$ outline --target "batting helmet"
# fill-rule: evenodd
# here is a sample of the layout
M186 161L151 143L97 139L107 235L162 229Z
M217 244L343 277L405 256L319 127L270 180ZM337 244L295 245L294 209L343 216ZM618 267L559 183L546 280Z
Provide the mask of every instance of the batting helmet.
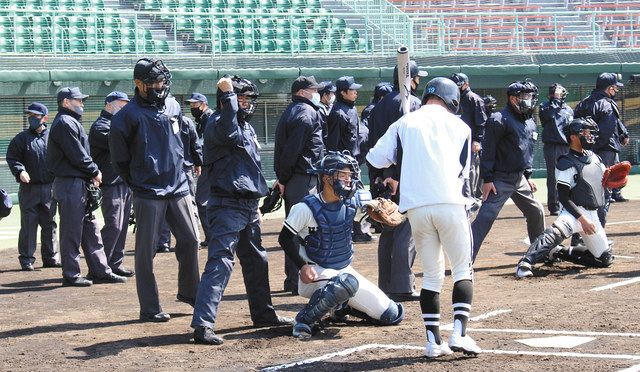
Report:
M465 83L469 83L469 79L467 75L463 73L454 73L450 78L459 88L463 86Z
M426 103L429 96L436 96L443 100L451 113L457 113L460 105L460 92L456 84L450 79L442 77L436 77L427 83L422 99L423 104Z

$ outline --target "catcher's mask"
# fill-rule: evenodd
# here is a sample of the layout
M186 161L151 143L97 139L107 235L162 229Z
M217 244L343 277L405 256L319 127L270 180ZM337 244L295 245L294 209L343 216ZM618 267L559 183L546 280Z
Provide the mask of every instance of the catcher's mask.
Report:
M531 81L516 81L507 87L507 96L515 96L517 99L517 103L513 106L516 111L525 116L531 116L538 99L538 89Z
M329 176L334 193L343 201L348 201L353 197L357 189L361 187L359 163L350 155L349 151L338 152L330 151L320 161L313 171L321 177L321 184L323 184L322 179L323 174Z
M256 110L257 106L257 100L259 96L259 92L257 86L249 80L236 75L231 78L234 93L238 96L238 111L237 116L239 121L249 122ZM222 94L222 92L218 88L217 95L219 98ZM241 103L241 97L245 97L246 103Z
M599 129L597 123L590 117L583 118L576 118L563 128L563 132L568 143L570 143L570 135L579 135L580 141L583 148L589 150L592 148L598 136L598 131Z
M144 84L147 90L148 100L157 104L162 105L169 94L171 85L171 74L168 69L161 60L143 58L138 60L134 68L134 79L139 80ZM161 85L157 86L159 82Z

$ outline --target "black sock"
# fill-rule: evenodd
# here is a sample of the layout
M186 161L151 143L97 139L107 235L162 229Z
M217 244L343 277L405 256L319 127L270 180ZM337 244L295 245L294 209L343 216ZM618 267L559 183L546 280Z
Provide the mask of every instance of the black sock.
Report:
M455 331L459 330L461 335L465 337L467 323L468 321L473 295L473 284L471 280L461 280L454 283L452 299L454 315L454 329Z
M425 325L428 341L434 341L435 343L440 344L441 340L439 328L440 324L440 310L439 293L423 289L422 288L420 295L420 305L422 313L422 317Z

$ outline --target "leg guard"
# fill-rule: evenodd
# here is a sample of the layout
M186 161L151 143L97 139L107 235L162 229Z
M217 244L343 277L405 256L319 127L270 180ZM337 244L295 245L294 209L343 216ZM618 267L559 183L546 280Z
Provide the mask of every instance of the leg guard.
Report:
M577 248L566 248L558 250L554 255L563 260L588 267L604 268L609 266L614 262L614 257L611 250L602 253L600 257L594 257L592 253L584 248L581 247Z
M315 291L311 297L309 303L296 315L296 323L302 323L308 325L312 325L319 321L326 314L332 309L348 300L355 295L359 287L358 281L356 277L347 273L343 273L330 279L324 287Z
M363 320L368 323L379 326L396 325L402 321L404 317L404 307L399 303L391 302L389 306L381 316L380 319L376 319L363 312L348 306L345 307L336 312L343 316L352 316Z
M531 265L544 262L548 258L549 252L572 234L572 230L571 226L560 221L556 221L549 227L545 229L542 235L538 236L534 242L530 246L527 252L523 257L521 261L525 261Z

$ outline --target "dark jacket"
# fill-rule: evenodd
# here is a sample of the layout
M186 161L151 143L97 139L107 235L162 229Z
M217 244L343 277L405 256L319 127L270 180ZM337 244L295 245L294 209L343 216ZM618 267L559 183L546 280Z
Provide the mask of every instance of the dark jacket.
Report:
M294 95L291 102L283 113L276 128L274 162L274 169L279 182L286 184L294 174L306 174L324 156L325 148L322 136L322 119L315 106L306 98Z
M593 90L591 95L579 102L574 111L574 117L579 118L590 116L598 124L599 130L599 134L593 147L594 152L605 151L609 151L620 152L620 139L628 138L628 133L624 125L621 120L621 116L616 102L612 99L602 90Z
M238 103L236 94L232 92L223 93L219 98L222 105L219 118L215 123L208 123L204 135L205 152L208 158L212 158L211 178L211 190L212 196L236 198L241 199L257 199L267 195L268 189L261 167L261 161L257 139L254 129L248 122L238 122L237 114L238 110Z
M102 110L100 115L96 121L91 126L89 134L89 141L91 148L92 157L102 173L102 185L116 185L124 182L117 172L114 171L111 161L109 146L109 135L111 124L112 114L106 111Z
M214 149L212 148L207 149L207 144L203 142L202 146L203 156L203 165L207 166L212 164L214 160L213 153L214 155ZM215 124L220 117L220 113L219 109L214 110L208 118L207 124L203 127L205 128L211 125L215 125ZM204 137L204 131L203 134Z
M184 155L184 149L181 137L180 127L177 122L173 123L169 116L165 115L161 109L140 97L136 89L135 97L112 118L109 142L112 162L114 169L132 189L134 196L149 199L162 199L186 196L189 192L186 176L183 169Z
M550 101L544 102L540 105L539 117L543 128L541 141L547 144L568 145L563 135L561 135L563 127L571 122L573 118L573 110L564 102L557 99L551 99Z
M523 172L528 179L532 173L534 144L536 133L536 124L532 118L527 118L514 111L509 104L499 112L493 113L487 122L485 129L485 134L481 156L480 172L482 179L486 182L493 182L496 172L510 173L515 172Z
M385 134L390 125L402 117L400 92L396 86L394 90L383 97L372 110L367 120L369 132L368 137L368 147L373 148L378 140ZM400 177L400 168L397 166L391 166L385 171L369 166L369 178L372 185L377 177L385 178L390 177L399 181ZM421 100L417 97L411 94L410 111L413 112L421 107Z
M49 135L49 131L46 127L41 133L37 133L35 130L28 128L16 135L11 141L8 147L6 155L6 160L9 167L17 182L21 182L19 176L22 171L26 171L29 175L31 180L29 184L45 184L53 182L53 176L47 167L46 161L47 143Z
M46 160L48 169L52 172L55 177L77 177L86 179L90 179L98 175L99 169L97 165L93 160L90 154L90 147L88 138L80 121L81 116L72 111L65 108L60 108L52 123L48 140Z
M359 117L354 102L348 102L339 97L333 106L327 120L327 125L328 133L325 145L327 151L339 151L348 150L354 158L358 158L360 153L358 144L359 134Z
M203 137L206 126L214 112L212 109L208 108L204 111L199 118L195 120L196 124L196 130L199 138Z
M468 88L465 91L461 92L460 101L460 118L470 127L472 134L472 141L481 143L484 136L484 132L485 124L487 120L487 116L485 112L484 102L482 98Z
M198 136L195 125L193 120L184 116L180 115L179 119L181 122L181 138L184 148L184 167L189 168L195 166L203 166L203 161L202 146L198 140Z
M371 102L373 103L370 103L365 107L361 113L361 122L365 123L365 127L366 125L368 128L368 124L367 120L370 115L371 111L372 111L376 104L376 103Z

